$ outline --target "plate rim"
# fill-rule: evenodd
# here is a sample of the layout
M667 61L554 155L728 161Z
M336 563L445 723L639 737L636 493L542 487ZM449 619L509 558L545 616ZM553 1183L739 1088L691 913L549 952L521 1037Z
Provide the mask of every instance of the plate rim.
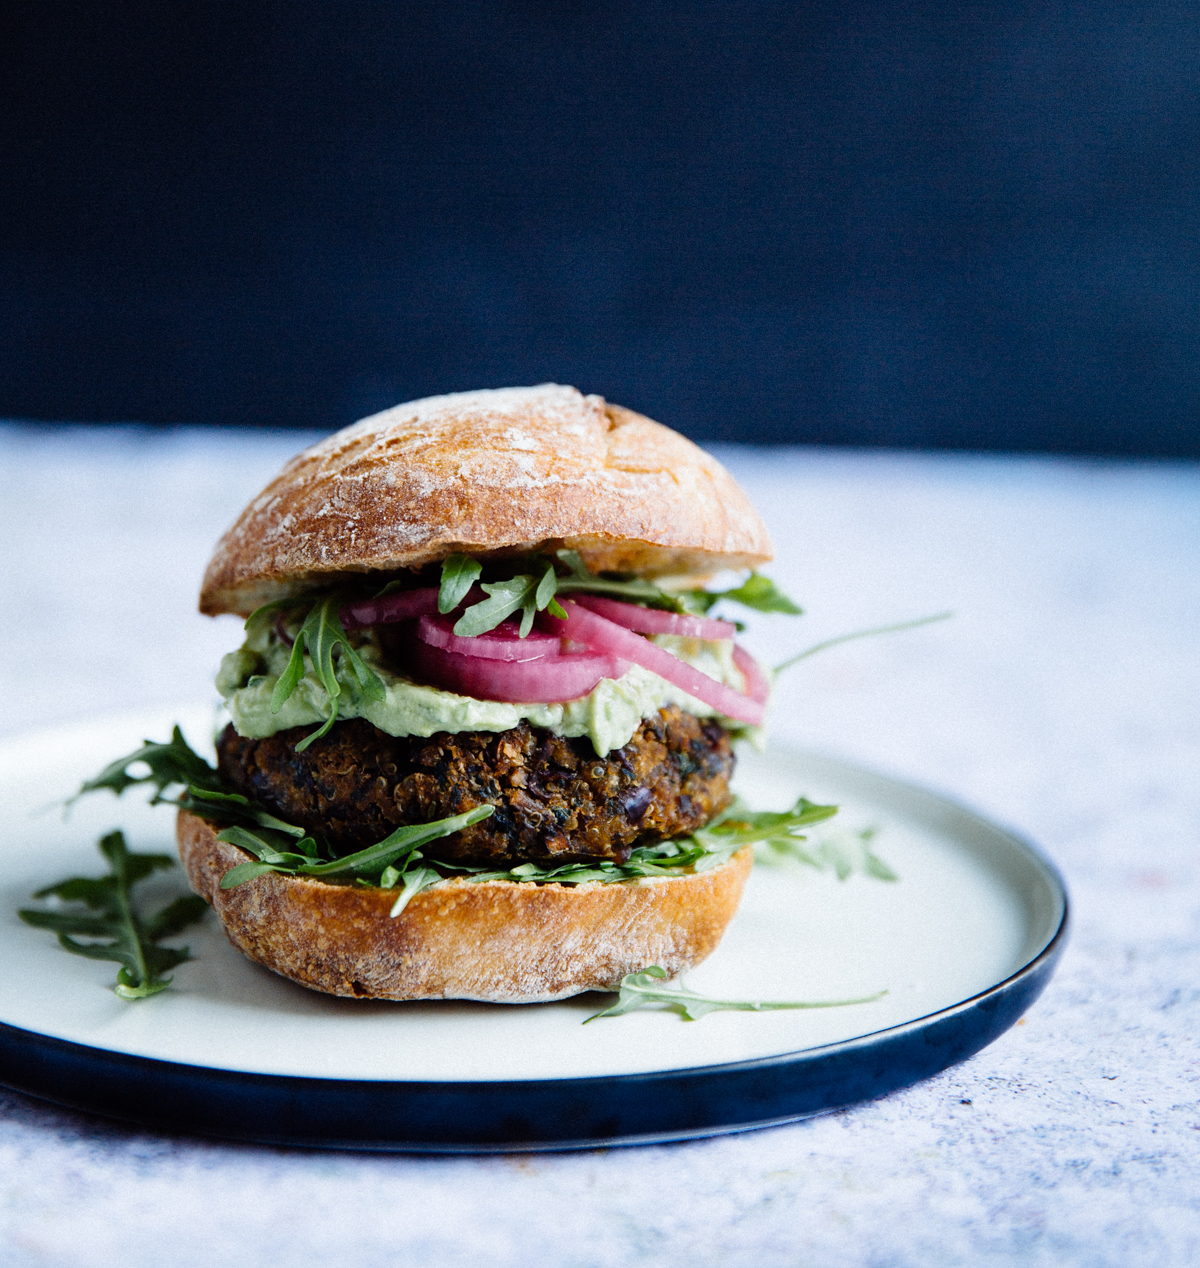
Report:
M175 1062L83 1045L0 1023L0 1084L73 1110L176 1133L279 1147L429 1154L475 1154L566 1151L647 1145L731 1134L791 1123L875 1099L917 1083L969 1058L1009 1029L1041 995L1069 938L1069 909L1065 909L1054 935L1040 953L1003 981L946 1009L864 1036L792 1052L703 1067L531 1080L447 1081L356 1080L241 1071ZM603 1104L592 1131L526 1130L524 1115L503 1112L511 1099L535 1094L559 1103L593 1101L593 1093L661 1092L705 1093L705 1083L754 1083L772 1075L775 1104L791 1089L793 1100L782 1113L758 1114L752 1088L733 1089L742 1111L720 1110L699 1122L607 1131ZM839 1089L811 1100L787 1085L786 1075L871 1054L898 1058L898 1066L876 1073L864 1090L859 1069L836 1085ZM337 1125L312 1131L278 1125L312 1094L355 1103ZM377 1123L381 1107L404 1122L414 1100L446 1103L433 1131L361 1131L346 1122ZM181 1090L198 1100L215 1088L220 1103L215 1114L179 1098ZM937 1044L927 1042L935 1030L951 1029L972 1022L965 1032ZM244 1118L248 1102L261 1102L263 1093L277 1104L258 1107L267 1113ZM491 1124L479 1124L479 1110L500 1107ZM934 1050L912 1065L913 1047ZM126 1094L131 1074L138 1093L133 1105ZM81 1071L85 1090L77 1091Z

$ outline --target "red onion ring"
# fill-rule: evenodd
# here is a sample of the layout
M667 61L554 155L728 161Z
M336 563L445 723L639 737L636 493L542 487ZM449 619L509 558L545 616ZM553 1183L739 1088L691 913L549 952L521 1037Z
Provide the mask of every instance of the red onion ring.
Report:
M765 715L764 704L725 686L637 634L572 601L563 604L568 614L566 621L554 620L565 637L586 644L595 651L636 663L665 679L724 716L755 725L761 724Z
M275 625L275 630L277 635L282 642L289 646L294 646L295 641L288 632L286 626L287 611L279 611Z
M733 624L715 619L683 615L643 607L589 594L574 595L573 601L617 624L639 633L654 634L669 634L711 640L733 639L737 629Z
M469 656L446 650L415 639L412 656L414 669L421 678L440 688L479 699L516 703L562 703L588 695L603 678L620 678L628 670L628 662L613 657L589 652L550 656L527 662L502 661L481 656Z
M745 685L745 694L754 700L765 705L770 695L770 680L758 661L743 648L735 644L733 650L733 660L735 665L742 674Z
M382 624L395 623L438 612L438 587L429 587L414 590L397 592L386 596L349 603L342 607L339 613L343 628L347 631L363 629Z
M420 641L433 647L460 655L513 663L525 663L559 655L562 640L556 635L533 630L524 638L520 637L517 622L504 621L492 630L476 636L458 636L453 633L455 616L422 615L417 622L417 635Z

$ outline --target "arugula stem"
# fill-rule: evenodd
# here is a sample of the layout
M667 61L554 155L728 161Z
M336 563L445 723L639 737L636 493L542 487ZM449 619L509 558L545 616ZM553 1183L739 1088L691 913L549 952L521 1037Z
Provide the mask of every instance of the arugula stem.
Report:
M910 621L881 627L875 627L835 637L816 644L793 656L773 668L772 673L776 675L802 660L819 652L843 643L874 636L905 631L951 618L954 614L951 610Z
M112 901L118 924L117 939L125 945L132 964L126 964L123 971L134 979L131 987L121 982L117 987L117 994L124 994L132 990L139 992L148 985L150 976L143 945L143 932L131 902L131 882L128 865L128 853L121 833L111 833L100 841L100 849L109 861L115 882L112 888Z
M618 1001L608 1008L586 1018L583 1024L605 1017L616 1017L650 1004L661 1004L678 1013L687 1021L697 1021L714 1011L752 1011L809 1010L870 1004L888 993L884 990L865 996L850 999L811 1001L742 1001L722 1000L704 996L688 989L682 985L665 985L669 974L658 965L650 965L644 971L626 974L620 983Z

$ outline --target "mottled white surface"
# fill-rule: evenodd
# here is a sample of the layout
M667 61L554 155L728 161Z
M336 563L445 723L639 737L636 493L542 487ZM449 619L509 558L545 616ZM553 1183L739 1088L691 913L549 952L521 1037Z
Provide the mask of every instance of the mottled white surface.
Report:
M953 623L831 651L794 669L777 709L775 734L948 790L1039 840L1065 871L1075 904L1075 935L1056 980L1021 1025L961 1067L885 1100L801 1125L689 1144L582 1154L446 1159L316 1154L170 1139L59 1111L14 1094L0 1094L0 1261L19 1266L379 1264L744 1265L1188 1264L1200 1258L1200 1071L1196 1043L1200 988L1200 470L1193 466L920 455L728 451L723 455L763 509L780 551L775 576L807 604L807 618L761 620L748 638L769 659L844 630L953 606ZM211 543L303 437L0 429L0 586L5 610L1 734L85 714L204 698L218 655L236 640L236 626L192 616L194 592Z

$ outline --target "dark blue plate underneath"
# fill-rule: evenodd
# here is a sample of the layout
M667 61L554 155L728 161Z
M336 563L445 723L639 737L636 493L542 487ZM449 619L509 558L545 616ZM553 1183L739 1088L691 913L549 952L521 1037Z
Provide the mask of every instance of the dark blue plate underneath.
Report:
M1043 991L1064 949L1068 922L1065 890L1056 872L1047 868L1061 892L1063 916L1053 938L1035 959L1010 977L974 997L923 1018L845 1042L757 1060L673 1071L533 1081L425 1082L356 1081L247 1073L175 1063L103 1050L0 1024L0 1084L58 1104L163 1130L281 1145L412 1152L499 1152L573 1149L688 1139L784 1123L872 1099L917 1082L973 1055L1015 1023Z

